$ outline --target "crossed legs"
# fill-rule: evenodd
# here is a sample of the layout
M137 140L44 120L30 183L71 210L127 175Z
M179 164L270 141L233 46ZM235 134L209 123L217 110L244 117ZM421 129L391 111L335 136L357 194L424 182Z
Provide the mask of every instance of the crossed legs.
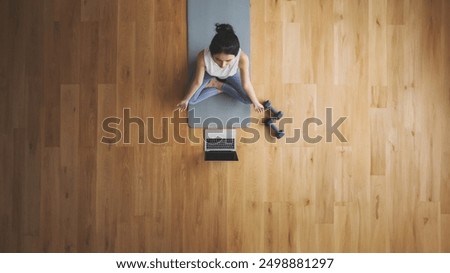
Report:
M208 98L223 92L232 97L240 101L245 104L251 104L251 101L245 91L242 87L239 73L237 73L233 76L227 78L223 80L218 80L214 77L205 72L205 74L203 81L201 85L192 97L189 103L193 105L198 103Z

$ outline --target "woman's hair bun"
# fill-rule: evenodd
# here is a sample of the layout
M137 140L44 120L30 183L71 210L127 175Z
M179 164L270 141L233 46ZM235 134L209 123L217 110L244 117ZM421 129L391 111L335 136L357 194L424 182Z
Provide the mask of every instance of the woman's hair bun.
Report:
M211 54L213 55L221 53L230 54L235 56L239 53L240 45L239 40L234 31L232 26L228 24L222 24L216 23L215 25L217 33L214 36L209 47Z
M223 24L215 23L216 31L218 34L223 33L228 33L235 34L235 33L232 26L229 24Z

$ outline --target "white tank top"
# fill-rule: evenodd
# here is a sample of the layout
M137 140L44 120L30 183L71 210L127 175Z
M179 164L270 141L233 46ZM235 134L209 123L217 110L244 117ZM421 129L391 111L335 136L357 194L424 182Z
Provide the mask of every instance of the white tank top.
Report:
M226 67L222 68L213 60L211 53L207 47L205 50L204 48L204 59L206 68L206 72L212 76L222 79L224 79L232 76L236 74L238 70L239 66L239 61L241 52L240 48L237 55Z

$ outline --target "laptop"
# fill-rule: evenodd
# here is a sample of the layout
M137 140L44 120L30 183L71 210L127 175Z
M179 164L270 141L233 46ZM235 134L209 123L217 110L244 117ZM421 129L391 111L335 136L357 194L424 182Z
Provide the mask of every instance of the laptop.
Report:
M236 129L205 129L205 140L204 145L205 157L205 161L238 161L238 157L236 151Z

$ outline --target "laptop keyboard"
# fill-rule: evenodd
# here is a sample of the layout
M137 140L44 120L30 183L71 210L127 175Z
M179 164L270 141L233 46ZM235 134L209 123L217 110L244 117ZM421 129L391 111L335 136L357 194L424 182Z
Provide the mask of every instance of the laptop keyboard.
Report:
M224 150L231 150L235 148L235 139L229 139L217 138L215 139L206 139L206 147L207 149Z

